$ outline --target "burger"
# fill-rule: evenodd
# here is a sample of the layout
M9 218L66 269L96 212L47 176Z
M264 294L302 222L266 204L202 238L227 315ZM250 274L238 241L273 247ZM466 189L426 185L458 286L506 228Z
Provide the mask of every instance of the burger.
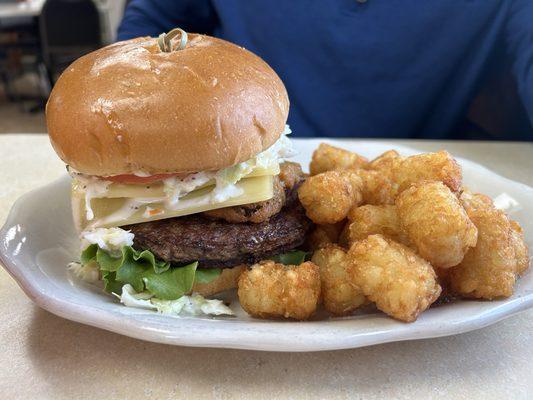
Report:
M106 291L116 294L124 304L176 310L175 302L185 298L190 302L192 293L199 299L233 288L242 269L258 261L278 257L302 245L311 224L297 198L296 190L303 178L300 165L284 161L295 153L288 136L290 129L286 124L289 108L287 92L280 78L262 59L241 47L220 39L198 34L188 34L178 29L157 38L144 37L116 43L83 56L67 68L54 86L46 108L47 127L52 145L72 177L72 213L82 244L81 259L71 267L78 275L94 281L102 280Z

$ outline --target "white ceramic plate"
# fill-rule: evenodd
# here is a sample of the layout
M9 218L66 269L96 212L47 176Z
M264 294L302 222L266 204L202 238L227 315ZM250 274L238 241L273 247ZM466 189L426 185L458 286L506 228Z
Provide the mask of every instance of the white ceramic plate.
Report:
M71 219L69 196L70 177L66 176L57 181L23 196L17 201L0 233L0 254L2 262L27 295L42 308L62 317L144 340L177 345L284 351L310 351L352 348L387 342L444 336L481 328L533 306L533 274L530 270L517 284L513 297L500 301L460 301L432 308L421 315L417 321L409 324L398 322L378 312L368 311L344 318L319 318L305 322L257 320L246 315L235 301L232 305L237 317L166 317L147 311L124 307L112 297L103 293L99 288L75 280L66 270L67 263L78 258L79 245ZM473 189L495 197L505 192L520 204L511 213L513 218L519 221L524 229L529 247L533 248L533 188L504 178L475 163L465 160L459 160L463 168L464 182ZM373 158L391 147L385 142L341 141L336 144ZM296 147L302 152L296 160L307 166L311 154L320 141L316 140L295 140ZM396 147L402 154L415 154L413 149Z

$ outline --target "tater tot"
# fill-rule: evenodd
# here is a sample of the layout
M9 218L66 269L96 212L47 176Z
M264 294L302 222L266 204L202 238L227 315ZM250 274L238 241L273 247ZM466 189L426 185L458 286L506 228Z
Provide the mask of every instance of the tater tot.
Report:
M261 318L289 318L304 320L310 317L316 310L319 300L321 284L320 280L319 267L311 262L306 262L298 266L287 266L270 261L263 261L244 271L239 278L238 285L238 295L241 306L250 315Z
M366 303L366 299L360 288L353 282L353 274L350 274L348 270L350 266L348 262L348 257L344 250L338 246L330 244L314 253L311 261L317 265L320 269L322 295L325 309L330 312L336 315L345 315L350 313L362 305Z
M401 226L397 211L396 206L392 205L384 205L380 206L370 205L366 205L358 207L352 208L348 214L348 222L341 236L342 238L341 245L348 247L355 241L366 239L369 235L376 234L381 234L405 245L409 245L409 240L406 233Z
M463 188L461 193L459 197L461 203L467 211L474 209L480 208L484 209L485 208L493 208L493 203L492 199L488 196L478 193L472 193L468 188Z
M354 243L348 253L354 282L360 287L367 298L376 304L377 308L396 319L408 322L412 322L438 298L441 292L441 288L437 282L435 273L430 264L419 256L412 250L381 235L371 235L367 239Z
M392 169L393 164L403 159L396 150L388 150L368 163L366 166L367 169L374 169L387 171Z
M355 171L362 180L363 184L362 189L363 204L381 205L386 204L394 204L397 190L389 175L380 171L370 170L361 170L363 169Z
M307 216L314 222L318 224L332 224L341 221L346 218L348 211L355 205L359 204L362 198L360 190L354 187L354 183L357 179L361 180L357 175L345 173L342 171L329 171L307 178L303 184L299 187L298 192L299 199L306 211Z
M491 299L511 296L516 278L516 265L515 252L511 238L511 225L504 212L491 206L474 208L467 205L466 207L468 214L478 230L478 240L476 246L468 251L462 262L451 270L450 279L452 290L463 297Z
M446 151L440 151L435 153L428 153L411 156L404 159L398 163L394 163L392 170L392 180L398 187L398 193L400 193L414 183L425 180L440 181L450 188L453 192L457 192L461 188L462 178L462 174L460 166L450 154Z
M348 181L352 189L352 194L353 206L357 206L363 203L363 190L364 184L362 179L355 171L351 170L346 170L344 171L338 171L341 176Z
M475 246L477 239L477 230L456 196L442 182L428 181L423 181L414 184L408 189L402 192L396 200L396 204L400 222L419 254L437 268L450 268L460 263L469 248Z
M328 244L333 243L337 243L345 224L344 220L334 224L316 225L307 238L307 248L310 250L316 250L324 247Z
M527 246L524 242L522 229L518 223L510 220L504 212L495 208L491 199L487 196L464 190L461 196L461 200L469 216L478 229L478 240L476 246L466 254L461 264L451 270L450 279L453 291L464 297L490 299L512 296L514 289L514 284L518 275L524 272L529 267L529 258Z
M529 267L529 253L528 248L525 242L524 237L523 231L520 225L515 221L510 220L511 228L511 242L514 249L515 254L516 266L516 273L520 275L524 273Z
M311 175L316 175L320 173L333 170L356 169L364 167L368 161L367 159L353 152L333 146L325 143L321 143L318 148L314 151L310 165L310 171Z

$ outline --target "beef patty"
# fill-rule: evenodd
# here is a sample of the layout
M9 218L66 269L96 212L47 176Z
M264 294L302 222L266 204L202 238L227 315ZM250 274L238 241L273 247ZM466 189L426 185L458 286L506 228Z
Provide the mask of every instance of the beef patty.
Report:
M243 264L252 264L258 261L290 250L303 244L307 231L312 226L297 198L286 203L284 208L268 220L260 223L247 222L243 223L232 223L222 220L213 220L199 214L155 221L133 225L123 228L131 230L135 235L134 247L140 250L149 249L160 259L174 263L186 263L198 260L201 268L214 268L231 267Z

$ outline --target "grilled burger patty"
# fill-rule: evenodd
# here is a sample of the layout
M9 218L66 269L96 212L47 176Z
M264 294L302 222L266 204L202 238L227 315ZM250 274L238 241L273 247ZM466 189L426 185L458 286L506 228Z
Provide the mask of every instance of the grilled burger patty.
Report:
M267 201L222 209L204 213L132 225L124 228L131 230L135 237L135 248L140 250L149 249L160 259L179 264L198 261L201 268L215 268L232 267L242 264L251 264L261 260L290 250L303 244L307 232L311 226L311 222L306 216L297 196L297 189L304 177L300 164L286 162L280 165L281 172L274 180L274 197Z
M263 259L288 251L303 244L307 232L311 226L299 201L295 199L287 204L280 212L272 216L269 220L259 223L248 222L242 223L232 223L222 220L214 220L198 214L132 225L124 228L135 234L135 247L140 250L149 249L160 259L174 263L186 263L199 260L199 266L203 268L214 268L231 267L243 264L251 264Z

